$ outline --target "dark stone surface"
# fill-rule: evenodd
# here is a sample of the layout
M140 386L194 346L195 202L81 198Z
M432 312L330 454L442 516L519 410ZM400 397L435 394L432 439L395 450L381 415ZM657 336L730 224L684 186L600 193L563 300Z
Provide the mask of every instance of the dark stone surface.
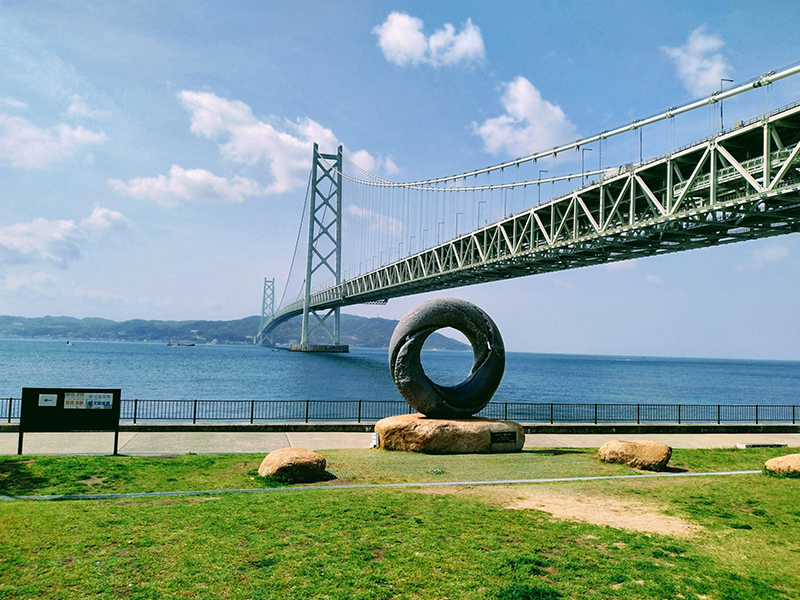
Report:
M427 416L438 418L467 418L478 412L488 404L500 384L505 366L505 354L503 342L497 326L485 312L471 303L455 298L437 298L422 303L409 312L398 324L390 342L389 355L391 374L401 394L412 407ZM468 339L473 349L474 356L473 365L467 378L461 383L451 387L437 384L428 378L422 367L420 353L427 337L437 330L449 327L458 330Z

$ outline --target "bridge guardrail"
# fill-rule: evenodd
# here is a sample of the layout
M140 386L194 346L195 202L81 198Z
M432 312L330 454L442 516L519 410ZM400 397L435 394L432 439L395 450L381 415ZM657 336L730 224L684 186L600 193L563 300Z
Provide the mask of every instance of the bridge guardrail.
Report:
M174 400L122 399L120 422L135 423L178 422L205 423L332 422L373 422L386 417L416 412L403 400L372 401L361 400L339 401L298 400L294 401L270 400ZM476 416L529 423L554 424L653 424L658 423L697 424L797 424L800 419L800 405L641 404L491 402ZM20 398L2 398L0 402L0 413L8 423L19 422L21 402Z

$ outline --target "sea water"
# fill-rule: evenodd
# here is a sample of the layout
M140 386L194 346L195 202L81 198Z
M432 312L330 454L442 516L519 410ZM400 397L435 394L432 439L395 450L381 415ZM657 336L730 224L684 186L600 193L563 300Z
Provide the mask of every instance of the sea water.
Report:
M0 340L0 398L19 398L23 387L121 388L123 398L179 400L184 399L225 400L401 400L389 373L387 349L352 349L349 354L294 353L265 347L230 345L169 346L155 343L100 342L80 341L68 346L65 341L43 340ZM507 353L505 376L493 400L499 402L548 403L722 404L800 405L800 362L566 355ZM472 352L423 351L423 365L431 379L452 386L465 378L472 363Z

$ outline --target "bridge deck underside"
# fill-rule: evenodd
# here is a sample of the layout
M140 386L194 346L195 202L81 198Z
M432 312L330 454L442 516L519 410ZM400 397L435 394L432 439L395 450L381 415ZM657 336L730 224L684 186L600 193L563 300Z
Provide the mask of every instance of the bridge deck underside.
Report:
M488 226L313 294L310 305L319 308L349 305L462 286L753 239L800 231L800 106L796 106L646 163L619 169L567 195L506 218ZM267 330L302 311L302 303L295 303L278 312Z

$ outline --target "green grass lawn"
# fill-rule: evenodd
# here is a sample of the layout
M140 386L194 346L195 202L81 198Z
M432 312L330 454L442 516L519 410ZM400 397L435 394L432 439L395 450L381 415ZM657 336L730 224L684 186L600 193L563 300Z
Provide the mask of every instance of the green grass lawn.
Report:
M415 489L402 488L329 489L336 481L314 486L325 489L289 489L257 494L231 494L79 501L0 501L0 598L243 598L483 599L490 600L646 598L745 599L800 598L800 481L757 474L719 477L585 481L571 483ZM0 457L0 495L244 488L271 485L253 475L262 455L191 456L168 458L98 457ZM325 451L330 471L353 483L535 478L632 473L626 467L598 463L595 450L540 451L501 456L442 457L360 450ZM555 517L541 509L507 509L508 501L532 495L558 498L612 499L622 506L646 506L653 514L679 518L694 528L690 536L667 535ZM672 466L689 471L759 469L766 458L798 450L754 449L750 450L675 450Z

